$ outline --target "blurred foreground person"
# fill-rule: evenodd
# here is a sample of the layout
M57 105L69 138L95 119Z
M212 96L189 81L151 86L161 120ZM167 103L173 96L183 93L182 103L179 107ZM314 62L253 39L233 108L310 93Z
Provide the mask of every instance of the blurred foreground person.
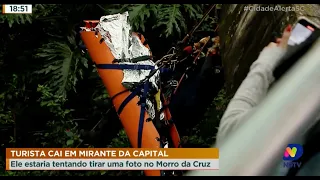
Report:
M237 91L233 98L230 102L221 120L217 138L217 146L223 140L224 140L226 136L240 125L244 121L245 121L252 111L265 97L267 93L269 87L274 80L273 71L277 65L280 59L282 58L286 51L287 43L291 33L291 26L288 26L285 30L281 39L278 39L277 43L272 42L262 50L257 60L251 65L249 73L240 86Z
M273 72L286 52L289 38L291 34L291 26L289 25L284 31L282 37L277 39L276 43L271 42L268 46L263 49L258 58L251 66L248 74L240 86L233 98L230 102L221 120L217 136L217 147L219 147L229 134L236 129L247 120L254 110L256 106L262 102L266 96L269 88L274 80ZM274 173L274 175L302 176L306 175L311 176L320 176L320 144L317 140L320 135L320 124L318 123L305 136L304 140L297 140L291 143L303 144L304 152L303 156L296 162L302 162L301 166L289 169L283 167L283 163Z

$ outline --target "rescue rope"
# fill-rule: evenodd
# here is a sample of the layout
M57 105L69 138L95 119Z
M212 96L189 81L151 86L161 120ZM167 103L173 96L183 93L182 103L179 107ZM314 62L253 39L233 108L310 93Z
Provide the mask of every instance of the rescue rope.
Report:
M205 19L214 8L216 5L217 4L213 4L203 16L199 22L191 29L189 33L186 34L186 35L181 42L183 43L181 44L179 45L184 45L186 42L193 34L200 26ZM166 53L169 54L174 48L175 50L175 47L171 47L169 51Z

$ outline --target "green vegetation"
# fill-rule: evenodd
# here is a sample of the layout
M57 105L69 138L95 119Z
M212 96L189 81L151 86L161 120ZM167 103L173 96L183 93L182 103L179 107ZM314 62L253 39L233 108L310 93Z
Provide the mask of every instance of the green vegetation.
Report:
M0 154L0 175L11 176L29 175L40 176L76 175L80 176L111 175L117 176L140 175L140 172L124 171L101 172L97 171L82 172L78 171L4 171L4 148L15 147L130 147L129 143L125 133L121 128L119 120L108 111L111 105L108 96L96 71L88 55L84 55L78 47L81 41L76 34L83 19L98 19L103 15L129 10L130 18L134 30L144 33L154 31L156 37L160 37L168 45L158 51L166 52L170 48L171 43L181 39L202 15L209 5L193 4L160 4L119 5L91 4L38 4L33 6L33 15L0 15L0 44L0 92L0 143L2 150ZM196 128L190 140L205 144L212 144L214 141L212 133L207 134L199 133L199 128L204 128L205 119ZM210 110L214 109L216 117L210 116L216 123L220 117L226 102L222 92ZM209 16L200 30L211 30L213 18ZM94 141L99 135L98 142Z
M186 137L183 138L183 140L194 145L204 146L208 146L209 147L213 145L211 144L214 144L216 137L216 133L217 133L220 120L231 98L231 97L226 95L226 93L225 89L222 89L214 99L210 106L208 107L203 119L193 128L190 134L190 136Z

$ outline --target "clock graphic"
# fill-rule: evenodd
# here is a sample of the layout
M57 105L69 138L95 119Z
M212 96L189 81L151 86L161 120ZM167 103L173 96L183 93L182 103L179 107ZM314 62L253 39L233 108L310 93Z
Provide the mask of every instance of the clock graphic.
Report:
M32 14L32 4L3 4L2 7L2 14Z

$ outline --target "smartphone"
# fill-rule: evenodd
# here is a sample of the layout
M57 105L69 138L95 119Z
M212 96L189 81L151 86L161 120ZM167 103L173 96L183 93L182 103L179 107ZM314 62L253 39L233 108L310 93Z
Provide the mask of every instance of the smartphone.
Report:
M318 31L320 30L320 27L310 20L304 17L300 17L297 22L293 28L291 35L289 39L288 44L290 46L295 46L300 44L306 40L313 32Z
M291 35L289 38L288 45L288 49L286 53L275 69L273 73L274 76L276 80L278 79L297 62L312 46L320 37L320 28L313 22L304 17L300 18L299 18L292 30Z

